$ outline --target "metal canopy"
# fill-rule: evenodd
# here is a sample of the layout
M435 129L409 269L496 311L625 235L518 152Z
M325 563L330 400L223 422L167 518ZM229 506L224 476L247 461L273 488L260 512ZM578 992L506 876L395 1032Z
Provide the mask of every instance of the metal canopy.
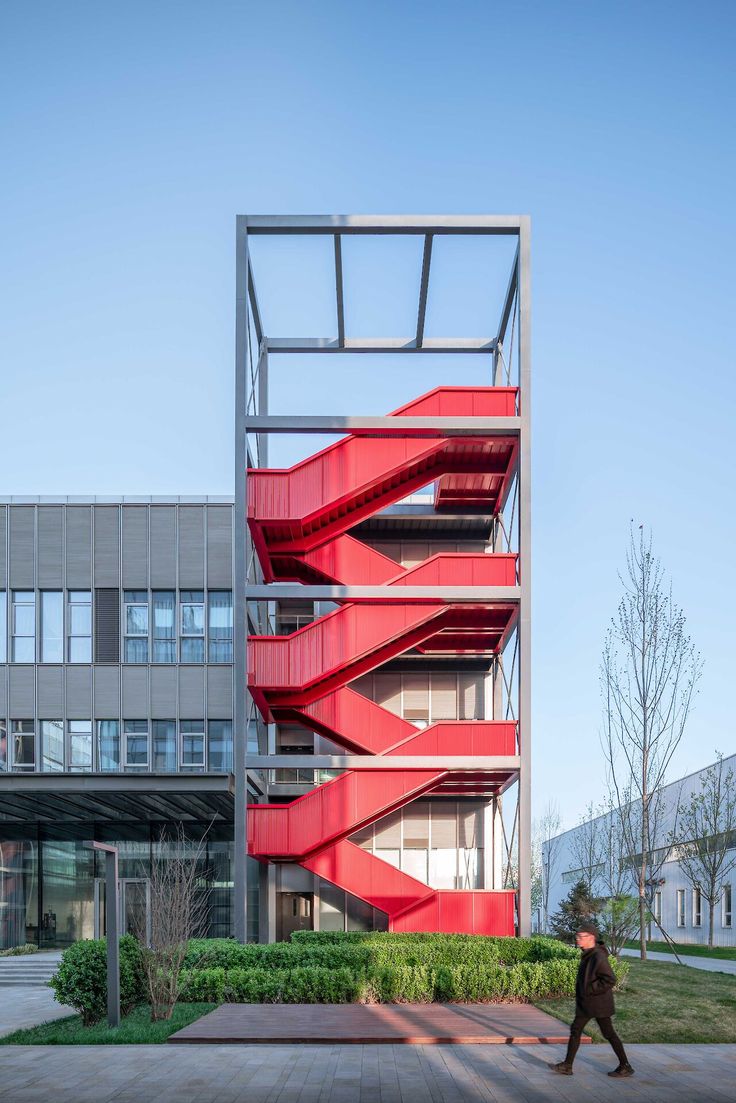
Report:
M0 824L110 821L164 822L174 820L189 822L214 820L233 822L234 778L228 774L157 775L153 774L50 774L0 774Z

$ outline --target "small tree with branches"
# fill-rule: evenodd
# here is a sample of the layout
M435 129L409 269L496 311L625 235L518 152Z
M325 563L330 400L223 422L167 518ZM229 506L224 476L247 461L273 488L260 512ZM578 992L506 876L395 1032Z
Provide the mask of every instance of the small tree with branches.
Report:
M549 910L550 888L558 867L561 847L560 833L562 824L559 807L555 802L549 802L536 824L536 845L540 860L541 881L540 886L541 904L543 916L543 925L546 932L549 928Z
M701 775L700 788L680 810L679 825L675 841L680 867L693 887L699 890L709 909L708 946L712 948L714 937L714 917L715 907L723 891L724 882L736 865L736 794L733 771L730 767L724 774L723 758L719 754L718 761Z
M665 587L663 569L641 527L637 538L632 530L622 583L625 590L606 637L601 666L601 683L604 711L603 743L619 808L627 808L622 820L626 849L635 868L636 889L639 900L640 956L646 960L646 922L652 903L657 870L668 855L661 842L662 812L661 792L671 759L682 737L701 671L701 661L686 631L684 612L674 604L671 587Z
M582 815L578 826L572 834L571 845L571 855L580 874L580 878L585 881L591 894L595 893L604 870L605 829L600 820L600 811L590 802Z
M139 920L139 929L135 931L141 945L142 968L153 1021L168 1020L178 999L180 978L189 939L205 933L210 891L202 864L206 834L197 842L187 840L182 823L178 823L172 837L162 830L158 843L154 845L150 871L150 916L147 924L143 914Z

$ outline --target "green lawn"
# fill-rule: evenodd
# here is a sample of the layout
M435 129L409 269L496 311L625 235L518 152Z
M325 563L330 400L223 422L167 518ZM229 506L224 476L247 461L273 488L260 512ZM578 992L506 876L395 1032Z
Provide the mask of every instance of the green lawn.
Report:
M163 1043L172 1034L214 1009L218 1005L207 1003L182 1003L176 1005L170 1020L151 1023L149 1006L140 1006L123 1018L118 1028L110 1029L104 1021L89 1027L83 1027L80 1015L75 1015L36 1027L19 1030L10 1035L0 1038L0 1045L30 1045L149 1044Z
M702 945L692 945L675 942L677 951L681 955L687 955L709 957L727 960L736 960L736 947L715 947L711 949ZM670 945L663 941L647 941L648 950L659 952L673 953ZM639 950L639 941L627 941L624 946L632 949Z
M703 971L663 962L631 960L631 969L622 991L615 995L617 1012L613 1022L624 1043L736 1043L736 976ZM538 1001L537 1007L568 1023L574 1017L574 999L565 999ZM592 1020L585 1029L597 1043L603 1039Z

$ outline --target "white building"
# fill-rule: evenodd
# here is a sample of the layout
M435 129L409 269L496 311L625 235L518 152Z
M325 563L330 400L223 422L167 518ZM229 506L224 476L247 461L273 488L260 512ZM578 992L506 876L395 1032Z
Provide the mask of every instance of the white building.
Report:
M686 876L673 851L671 860L664 862L658 875L662 882L655 894L654 910L665 930L678 943L708 944L709 906ZM581 824L557 836L548 844L543 844L546 856L553 847L553 855L550 865L549 915L553 915L574 884L583 877L575 841L586 828ZM675 810L688 803L692 794L700 791L701 779L709 767L668 784L662 791L661 811L657 844L666 845L668 833L672 830ZM736 886L736 867L724 879L724 888L714 914L714 944L718 946L736 946L733 919L733 899ZM723 759L724 778L731 769L736 778L736 754ZM649 936L655 940L663 937L653 923ZM596 884L594 878L593 891L603 893L602 887ZM603 827L607 816L597 818ZM730 851L726 863L733 855Z

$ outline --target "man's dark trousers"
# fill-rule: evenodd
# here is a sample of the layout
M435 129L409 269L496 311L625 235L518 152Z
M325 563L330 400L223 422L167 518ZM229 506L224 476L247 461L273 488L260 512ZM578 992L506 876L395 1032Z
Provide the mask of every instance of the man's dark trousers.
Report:
M570 1036L566 1055L564 1060L566 1064L572 1065L580 1044L581 1036L585 1026L593 1016L576 1007L576 1014L570 1029ZM610 1043L621 1066L627 1066L628 1060L623 1045L615 1030L610 1015L595 1019L604 1038Z

